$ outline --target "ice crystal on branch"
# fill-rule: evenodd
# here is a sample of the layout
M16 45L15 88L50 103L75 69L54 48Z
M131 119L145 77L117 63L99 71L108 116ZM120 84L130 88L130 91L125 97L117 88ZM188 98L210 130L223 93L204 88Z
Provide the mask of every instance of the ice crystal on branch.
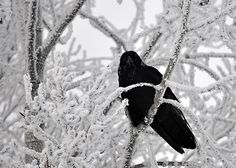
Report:
M232 0L192 0L190 9L185 12L187 0L144 1L140 0L128 1L117 0L106 2L102 2L94 0L54 0L6 1L0 0L0 97L0 167L12 168L61 167L122 167L126 156L132 167L182 166L210 168L233 167L236 163L235 155L236 143L236 117L235 113L236 67L236 32L235 25L236 3ZM171 87L180 101L179 103L160 97L159 101L172 104L182 110L198 140L198 148L194 151L186 150L185 155L181 156L176 153L156 134L149 127L144 131L139 131L132 128L126 113L128 100L121 101L120 97L121 93L142 86L155 87L159 92L166 86ZM168 78L163 85L154 86L147 83L141 83L122 88L118 87L117 71L120 56L124 50L134 50L141 55L144 62L157 68L162 72L172 60L167 74ZM43 142L42 151L38 152L34 148L26 147L24 140L24 131L30 131L38 142ZM25 163L25 155L30 155L35 159L30 163ZM188 23L183 17L189 11ZM178 60L173 60L173 55L178 55ZM36 8L32 8L32 2L36 2ZM162 11L158 11L160 6L162 1ZM83 31L82 36L80 32L85 29L90 31ZM101 2L103 11L96 10L101 8ZM109 8L109 15L105 12Z

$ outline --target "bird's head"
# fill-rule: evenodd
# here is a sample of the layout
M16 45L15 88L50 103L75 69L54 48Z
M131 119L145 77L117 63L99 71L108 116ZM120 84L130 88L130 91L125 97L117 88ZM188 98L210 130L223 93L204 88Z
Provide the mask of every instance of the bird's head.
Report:
M123 70L123 68L127 70L134 70L141 66L142 65L142 61L141 59L136 52L132 51L128 51L124 53L123 53L120 59L120 66Z
M132 51L128 51L124 53L123 53L120 59L120 63L118 71L119 81L119 86L123 86L121 87L127 86L133 83L134 82L133 80L138 69L141 69L141 66L144 65L144 64L141 59L136 52Z

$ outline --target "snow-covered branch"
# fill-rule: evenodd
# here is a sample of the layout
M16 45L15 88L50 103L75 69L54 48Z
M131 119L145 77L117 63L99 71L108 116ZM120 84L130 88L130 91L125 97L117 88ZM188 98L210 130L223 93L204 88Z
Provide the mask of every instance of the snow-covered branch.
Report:
M163 162L159 161L158 160L157 165L163 167L169 166L167 167L182 167L180 166L188 167L193 168L191 167L196 168L201 168L202 166L201 164L194 162L188 161L190 162L179 162L175 161L177 162L171 161L165 161ZM136 165L130 167L132 168L140 168L145 167L145 164L138 164Z
M79 11L79 14L83 17L89 19L92 26L99 30L107 36L112 38L117 45L119 49L119 47L123 47L124 50L127 51L128 48L127 47L124 41L121 37L117 36L117 34L113 32L103 23L99 21L99 19L83 11Z
M37 90L38 76L36 66L36 57L35 53L36 39L36 32L37 18L37 14L38 2L37 0L33 0L31 1L28 23L28 50L27 48L28 54L28 69L30 77L30 80L33 85L32 92L32 94L33 98L36 94L36 91L34 90Z
M155 88L156 86L149 83L140 83L132 85L131 85L127 87L123 88L117 88L113 93L109 95L105 102L102 104L100 108L101 108L101 110L104 114L105 115L106 115L108 110L107 109L110 105L110 103L114 101L116 98L120 96L122 92L126 92L137 87L141 87L146 86Z
M178 108L187 116L193 121L194 125L195 126L197 131L205 138L205 141L206 145L210 147L212 152L214 153L215 157L219 159L225 167L229 168L233 168L233 164L222 155L222 154L217 148L214 141L209 137L208 133L205 132L204 128L202 128L202 125L199 120L197 116L185 108L179 103L176 101L168 99L164 99L163 102L164 103L168 103L174 105ZM202 145L203 147L203 144Z
M235 156L236 146L236 107L235 102L236 78L235 74L236 56L235 2L219 0L196 0L192 1L189 19L187 9L190 1L179 1L169 0L157 1L138 0L130 1L110 1L105 3L97 0L52 0L48 1L30 0L22 1L14 0L8 1L0 0L0 126L0 167L8 168L17 167L21 168L50 167L79 167L104 168L123 167L126 158L126 167L161 167L165 166L214 168L229 167L236 164ZM156 96L157 105L146 120L149 125L159 103L169 103L181 109L184 114L198 141L198 146L196 150L186 150L182 157L166 144L164 140L147 125L143 124L144 131L130 127L129 115L127 113L128 98L122 101L120 97L121 93L137 87L154 87L160 95ZM156 86L146 83L141 83L122 88L118 86L117 71L119 63L119 58L123 50L134 50L140 55L147 65L156 67L161 73L168 66L162 82ZM170 87L181 103L170 100L163 99L162 94L166 86ZM26 163L25 155L31 156L31 161ZM78 24L71 21L78 15ZM96 37L97 30L103 33ZM42 148L36 151L37 146ZM27 69L29 74L25 75ZM27 141L23 142L25 136Z
M159 32L153 32L153 34L150 39L147 45L140 55L141 58L145 61L152 50L160 37L161 37L161 33Z
M161 103L160 99L163 97L166 87L166 80L168 80L169 79L171 74L178 59L184 37L187 32L187 24L190 11L191 1L192 0L186 0L184 3L183 10L183 14L181 26L176 40L175 43L172 55L172 57L170 60L165 72L163 76L163 78L159 86L160 88L156 89L156 93L154 99L154 103L149 110L145 122L145 124L141 124L138 128L137 132L133 134L131 134L128 146L127 147L127 153L125 157L125 159L124 168L126 168L130 167L131 160L134 147L137 138L140 132L144 130L152 123L154 115L155 115L157 110Z
M68 25L75 17L79 11L80 8L82 7L86 0L76 0L75 4L73 5L71 9L61 20L53 29L47 38L42 46L38 48L35 54L36 54L37 58L37 69L41 70L40 71L44 69L44 64L47 57L52 48L53 48L61 35L65 29Z
M228 89L225 87L225 83L235 80L236 76L235 74L233 75L232 75L225 77L206 87L201 88L197 87L193 87L180 84L176 83L172 81L167 80L167 85L173 88L177 88L182 90L185 91L189 91L199 93L205 93L210 92L216 90ZM231 90L226 90L229 91Z
M218 12L214 15L204 20L199 23L198 23L195 25L190 26L188 29L189 33L191 31L197 30L205 26L209 25L213 23L219 19L225 16L231 12L236 8L236 4L232 4L230 5L224 9L222 9L222 10Z

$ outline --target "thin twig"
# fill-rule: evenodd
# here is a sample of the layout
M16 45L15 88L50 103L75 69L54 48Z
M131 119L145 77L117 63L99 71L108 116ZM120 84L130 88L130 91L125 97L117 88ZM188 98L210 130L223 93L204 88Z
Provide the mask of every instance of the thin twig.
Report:
M79 10L83 5L86 0L77 0L76 4L73 7L70 12L66 15L64 17L58 25L57 24L51 33L50 33L48 37L45 41L43 45L37 49L36 54L38 60L37 61L37 70L41 70L41 72L44 68L44 63L48 55L51 50L55 45L61 35L64 31L65 29L68 25L74 19L77 14Z
M130 139L128 145L128 147L126 149L126 156L125 160L126 159L125 161L124 168L129 168L131 163L131 160L132 156L136 141L139 135L136 131L139 131L137 130L133 127L131 125L130 135Z
M234 5L231 5L228 7L219 12L213 16L212 16L201 22L188 28L188 32L190 32L198 29L213 23L217 20L224 16L225 16L230 13L230 12L236 8L236 3L232 4Z
M207 58L211 57L216 58L236 58L236 55L235 54L227 53L221 53L212 52L208 53L200 53L190 54L186 54L184 55L185 59L192 59L203 58Z
M146 47L140 55L141 58L145 61L151 52L153 48L157 42L159 38L160 38L162 34L158 31L159 32L153 32L153 35L151 36L149 41Z
M103 23L102 23L98 20L99 19L82 11L79 11L79 14L85 18L89 19L92 23L93 26L104 33L107 36L112 38L118 46L122 46L125 51L127 51L127 47L123 39L121 38L111 30Z
M228 160L222 154L217 148L214 144L214 142L209 136L201 125L199 120L196 115L191 112L176 101L169 99L163 99L163 102L174 105L175 106L178 108L185 114L190 118L195 122L193 122L195 126L196 127L198 132L206 139L206 143L210 148L211 150L217 158L221 161L224 166L225 167L229 168L233 168L234 167L232 163Z

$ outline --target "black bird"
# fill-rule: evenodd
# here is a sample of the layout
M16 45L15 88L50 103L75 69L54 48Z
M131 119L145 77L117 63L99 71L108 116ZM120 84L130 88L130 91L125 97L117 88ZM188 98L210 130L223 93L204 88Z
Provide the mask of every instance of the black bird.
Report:
M151 125L150 126L173 148L180 153L183 154L184 152L183 148L194 149L196 148L196 139L191 131L190 127L183 114L178 108L170 104L162 103L158 109L158 110ZM153 67L145 65L141 59L136 52L132 51L128 51L123 53L120 59L120 63L118 71L119 83L119 87L126 87L130 85L144 82L156 85L161 83L162 78L162 74L158 70ZM147 114L149 109L154 102L155 89L147 86L137 87L121 94L122 99L126 98L129 100L128 111L129 117L133 126L136 127L143 123L144 119ZM176 97L168 86L164 94L164 98L171 99L178 101Z

